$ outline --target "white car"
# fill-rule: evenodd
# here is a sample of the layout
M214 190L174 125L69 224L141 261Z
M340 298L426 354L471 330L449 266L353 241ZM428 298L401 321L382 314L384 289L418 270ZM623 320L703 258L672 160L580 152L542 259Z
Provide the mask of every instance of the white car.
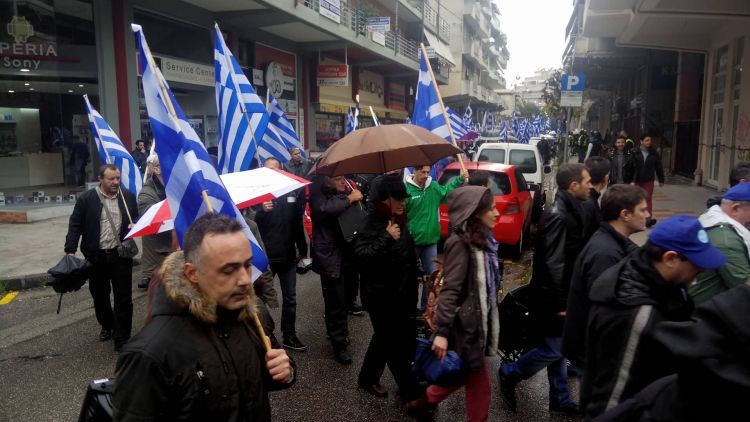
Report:
M546 194L544 180L544 175L551 172L550 166L544 166L538 150L535 145L506 142L484 142L477 150L472 157L472 161L477 162L490 162L514 165L521 170L534 196L534 206L532 214L532 220L536 221L543 211L546 200Z

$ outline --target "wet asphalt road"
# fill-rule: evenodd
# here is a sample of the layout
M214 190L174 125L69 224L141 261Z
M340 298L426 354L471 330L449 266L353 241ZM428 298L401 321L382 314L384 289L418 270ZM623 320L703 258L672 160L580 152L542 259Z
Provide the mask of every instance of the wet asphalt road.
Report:
M57 297L51 289L40 289L22 292L8 305L0 306L0 421L73 421L77 418L88 381L113 375L116 358L111 342L98 342L99 327L95 320L90 296L85 286L81 291L65 295L61 314L56 316ZM306 353L290 352L298 364L298 382L289 390L271 393L273 421L412 421L401 412L395 382L387 370L381 383L389 390L389 398L376 398L357 388L356 379L371 333L368 317L349 316L354 365L341 366L331 358L332 350L325 337L322 296L318 275L309 273L298 278L298 300L297 329L299 337L311 347ZM491 358L489 362L493 391L490 421L507 421L570 420L549 415L547 408L547 381L544 370L518 387L519 411L515 413L507 411L500 398L496 375L500 358ZM436 417L437 421L464 421L464 392L460 390L441 404ZM143 293L135 291L134 332L140 328L145 306ZM520 282L525 270L516 265L516 283ZM271 310L275 320L279 321L279 310ZM577 384L573 380L572 388L577 391Z

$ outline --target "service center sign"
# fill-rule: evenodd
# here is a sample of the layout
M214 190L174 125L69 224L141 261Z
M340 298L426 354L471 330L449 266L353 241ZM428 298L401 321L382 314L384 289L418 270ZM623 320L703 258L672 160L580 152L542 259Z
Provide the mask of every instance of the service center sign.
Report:
M317 65L317 86L321 87L334 86L348 86L348 65Z

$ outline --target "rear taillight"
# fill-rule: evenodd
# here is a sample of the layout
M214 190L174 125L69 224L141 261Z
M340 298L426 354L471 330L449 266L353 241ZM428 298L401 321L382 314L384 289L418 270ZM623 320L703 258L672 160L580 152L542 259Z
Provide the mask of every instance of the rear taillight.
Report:
M519 202L515 197L507 202L506 206L503 212L503 214L507 215L512 214L516 214L520 212L520 204Z

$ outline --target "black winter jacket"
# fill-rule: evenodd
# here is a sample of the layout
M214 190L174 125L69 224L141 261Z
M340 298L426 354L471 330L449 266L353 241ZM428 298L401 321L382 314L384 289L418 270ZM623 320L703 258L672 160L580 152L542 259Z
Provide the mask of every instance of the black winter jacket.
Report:
M328 178L324 176L318 176L310 188L310 209L313 228L312 251L313 265L312 270L322 276L337 278L341 276L343 249L349 247L344 238L337 218L351 205L345 193L339 193L327 185Z
M360 285L363 303L367 309L389 310L400 315L411 316L414 311L414 303L416 303L418 286L416 282L417 272L417 258L412 237L405 222L399 225L400 231L400 239L396 240L385 230L389 222L389 218L372 209L365 220L354 241L354 254L357 260L360 277Z
M643 155L640 149L635 149L630 154L630 158L629 162L630 168L626 173L629 178L625 180L626 183L635 182L644 182L658 180L660 184L664 184L664 173L662 163L659 155L655 150L650 149L646 159L644 160Z
M589 240L600 227L602 221L600 205L598 201L602 193L591 187L590 191L589 198L581 203L584 213L584 238L583 245L587 244Z
M298 217L296 199L296 194L292 192L271 201L273 204L273 209L269 212L264 211L262 205L255 207L255 220L265 244L267 254L270 262L276 264L294 264L296 259L296 251L294 241L294 225Z
M606 270L614 266L627 255L637 249L637 245L629 239L618 232L608 222L602 222L598 231L596 231L580 253L573 270L571 281L564 326L562 347L563 353L574 365L583 368L585 356L586 339L585 335L589 312L591 305L589 298L589 292L595 280Z
M96 258L96 254L99 249L99 243L101 231L101 215L103 205L97 193L98 187L88 190L79 196L69 220L69 225L64 247L65 253L74 253L78 250L79 238L81 252L87 259L93 262ZM134 195L125 188L121 188L122 195L118 195L118 203L121 215L120 241L129 233L129 220L125 206L127 202L127 208L134 223L138 220L138 210Z
M545 210L539 222L535 245L535 253L533 259L533 275L530 283L532 316L535 323L535 334L544 337L561 337L564 318L558 314L566 310L569 287L575 261L584 245L583 209L580 201L566 191L558 191L551 206Z
M631 397L655 380L674 372L674 363L665 347L653 339L654 326L661 321L685 321L690 318L693 308L693 304L684 287L667 283L649 261L642 249L630 254L618 264L604 272L593 284L589 295L592 305L589 315L586 337L587 344L584 375L581 391L581 399L588 417L598 416L606 410Z
M596 421L655 421L694 422L714 420L719 421L744 421L748 419L747 400L750 395L750 362L748 348L750 341L750 314L740 311L750 308L750 285L746 284L720 294L698 307L691 320L683 322L665 322L657 325L654 335L655 340L669 349L677 368L677 373L656 381L632 398L624 402L600 417Z
M256 310L253 289L248 289L249 303L246 308L236 311L227 311L206 300L183 275L182 269L184 261L182 252L175 252L166 259L161 271L162 285L156 292L150 320L137 335L128 342L118 359L116 370L117 381L113 397L114 421L120 422L135 421L271 421L268 390L291 386L272 381L265 365L265 353L262 342L251 319Z

